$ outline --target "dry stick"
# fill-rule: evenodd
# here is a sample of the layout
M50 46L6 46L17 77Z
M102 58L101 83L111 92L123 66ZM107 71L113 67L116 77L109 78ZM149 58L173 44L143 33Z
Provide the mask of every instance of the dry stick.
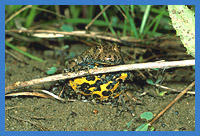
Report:
M108 5L94 18L85 28L87 31L88 29L94 22L102 13L110 7L110 5Z
M63 35L64 38L64 35L70 36L85 37L91 38L95 38L111 41L119 43L123 43L122 42L119 38L109 37L105 35L99 35L99 33L95 32L91 32L90 30L90 33L88 33L85 31L81 31L65 32L61 31L47 30L21 30L14 29L10 30L5 30L5 33L15 32L16 33L42 33L55 34L59 34ZM134 39L134 42L141 42L145 40L138 39ZM38 36L34 35L36 36L34 37L40 37Z
M180 93L179 93L175 99L164 109L149 123L149 126L153 124L152 123L156 121L162 114L165 114L163 113L167 110L178 100L190 89L195 85L195 81L193 81L189 86Z
M16 96L14 97L19 96L24 96L22 95L27 96L34 96L46 98L53 98L64 102L68 101L69 102L73 102L75 101L71 99L67 99L67 100L60 97L46 90L43 90L35 89L31 91L14 91L6 93L5 96L6 97L13 96L11 97Z
M155 85L156 87L161 88L166 90L180 93L182 91L180 91L176 89L170 88L162 85L156 84ZM195 92L194 92L189 91L185 93L189 94L195 95Z
M125 14L118 5L115 5L115 6L120 12L124 17L124 19L127 19L127 16Z
M28 5L24 7L15 13L7 19L6 18L5 24L11 20L19 14L28 8L31 8L32 6L33 5Z
M65 18L67 18L63 15L59 14L56 12L56 13L50 10L49 10L42 8L36 7L32 7L38 10L42 11L53 14L60 17Z
M52 34L54 34L56 39L57 34L60 37L64 37L64 35L71 36L84 37L91 38L95 38L99 39L106 40L119 43L127 42L130 43L139 43L147 41L154 41L159 38L158 37L149 39L136 39L132 37L123 37L119 38L110 37L106 35L103 33L91 31L90 32L89 34L87 31L79 31L67 32L52 30L23 30L14 29L10 30L5 30L5 33L31 33L29 34L35 37L44 38L51 38L52 38ZM45 37L44 37L44 33L47 34L51 34L51 37L48 37L48 35ZM165 36L162 36L161 35L160 40L164 40L163 37ZM38 36L41 32L43 35L43 36ZM146 47L147 46L143 46L139 45L142 47ZM151 48L153 48L152 45ZM155 46L154 48L156 48Z
M36 79L31 80L29 81L21 82L19 81L15 83L11 86L7 86L5 89L6 92L17 88L24 87L36 84L48 82L52 81L68 79L78 77L90 75L100 74L105 73L123 71L128 71L146 69L161 68L180 67L191 66L195 65L195 61L194 59L192 60L173 61L165 62L154 62L144 63L132 64L120 65L116 66L99 68L89 69L88 71L84 70L76 72L70 72L62 74L59 74L47 77Z
M24 96L22 95L27 96L34 96L46 98L53 98L50 96L46 95L39 92L34 92L26 91L28 92L24 91L22 92L14 92L10 94L10 93L5 94L6 97L13 96Z

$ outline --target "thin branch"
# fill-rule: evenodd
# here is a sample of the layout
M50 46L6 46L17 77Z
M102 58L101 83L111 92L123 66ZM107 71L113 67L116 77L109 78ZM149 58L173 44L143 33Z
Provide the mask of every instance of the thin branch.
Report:
M27 91L15 91L7 92L5 95L5 97L9 97L9 96L13 97L20 96L33 96L45 98L53 98L63 102L72 102L76 101L72 99L67 99L67 100L60 97L46 90L34 89L35 90Z
M102 13L110 7L110 5L108 5L94 18L85 28L87 31L88 29L94 22Z
M176 89L170 88L162 85L156 84L155 85L156 87L164 89L170 91L178 93L182 92ZM195 92L188 91L187 94L190 94L195 95Z
M32 7L38 10L43 11L48 13L50 13L55 15L59 17L66 18L64 15L61 15L59 12L57 12L57 9L56 9L56 13L50 10L47 9L44 9L44 8L39 8L39 7ZM59 5L56 5L56 6L59 6ZM57 8L57 7L56 8Z
M193 66L195 65L195 61L194 59L192 60L173 61L165 62L151 62L147 63L131 64L121 65L109 67L105 67L101 68L90 69L87 71L84 70L76 72L70 72L62 74L59 74L47 77L36 79L35 79L28 81L21 82L19 81L15 83L11 86L7 86L5 89L6 93L7 92L14 89L28 86L36 84L48 82L53 81L68 79L72 78L98 74L114 72L123 71L128 71L146 69L160 68L164 69L174 67L178 67Z
M25 10L32 7L32 5L28 5L24 7L15 13L7 19L6 18L5 24L11 20L19 14Z
M165 112L177 101L189 90L193 88L192 87L195 85L195 81L194 80L191 84L180 93L179 93L175 99L166 107L150 122L149 125L153 125L151 124L156 121L163 113L164 115L164 111Z
M61 37L64 37L64 35L69 36L86 37L91 38L95 38L105 40L111 41L119 43L123 43L121 42L125 40L126 39L122 39L111 37L109 37L104 34L104 36L101 32L102 35L99 34L101 33L95 32L90 31L90 33L87 33L87 31L78 31L66 32L62 31L46 30L21 30L14 29L10 30L5 30L5 33L9 33L13 32L18 33L29 33L33 35L31 36L39 37L41 38L38 34L45 34L43 33L48 34L55 35L55 38L58 34L60 38ZM135 39L134 38L134 42L141 42L145 40ZM53 37L43 37L42 38L51 38ZM133 42L132 40L131 42Z

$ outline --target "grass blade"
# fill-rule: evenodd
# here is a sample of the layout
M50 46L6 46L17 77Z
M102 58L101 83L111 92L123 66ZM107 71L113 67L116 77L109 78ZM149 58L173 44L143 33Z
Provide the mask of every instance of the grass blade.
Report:
M131 29L133 32L135 37L138 38L139 38L138 34L134 21L130 15L128 10L125 6L121 5L120 7L122 8L126 15L130 24L131 28Z
M158 19L162 16L163 16L163 14L165 11L165 7L163 7L161 11L152 21L148 27L147 25L144 31L141 36L142 40L144 37L148 32L155 22L159 20Z
M108 19L108 16L107 18L106 12L104 12L102 13L105 20L107 22L108 26L111 31L113 35L116 35L116 33L113 28L111 24ZM103 10L104 9L103 5L100 5L100 9Z
M36 13L36 9L37 5L33 5L28 16L26 20L26 28L29 28L32 24L36 15L38 15Z
M127 19L124 19L124 23L123 34L121 35L126 36L127 26Z
M6 46L7 46L22 54L25 55L25 56L37 61L41 62L45 62L45 61L39 58L28 53L21 50L10 43L6 41L5 42Z
M140 35L143 33L145 25L146 25L146 22L148 18L150 12L151 6L152 5L147 5L146 8L142 21L141 26L139 32Z

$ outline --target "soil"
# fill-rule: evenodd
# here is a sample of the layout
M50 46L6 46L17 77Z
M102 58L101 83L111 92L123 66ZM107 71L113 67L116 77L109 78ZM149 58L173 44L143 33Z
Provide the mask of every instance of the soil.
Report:
M139 126L148 121L140 118L140 115L144 112L152 112L154 116L155 116L167 106L178 94L178 93L167 92L164 96L159 96L157 92L165 91L161 89L158 89L151 85L145 84L142 87L137 85L138 81L135 85L129 84L133 86L130 92L138 97L142 101L134 105L135 116L133 116L127 111L122 112L119 116L117 112L117 108L107 104L105 105L86 102L76 100L75 102L63 102L53 99L34 97L27 97L23 96L17 97L7 97L5 100L5 130L8 131L128 131L134 131ZM6 58L5 62L6 66L5 79L5 86L9 86L18 81L26 81L47 76L46 71L53 66L59 67L61 71L64 67L59 61L60 57L47 53L42 52L32 48L30 53L47 61L44 63L37 62L21 55L16 52L12 52L17 56L18 60L6 53ZM195 131L195 95L191 94L186 94L161 116L157 121L152 124L156 131ZM182 90L188 86L191 82L195 80L195 71L190 67L183 68L175 68L168 72L166 71L164 75L165 79L162 85L180 90ZM36 85L18 89L18 91L29 90L37 88L48 90L56 83L44 83L46 84ZM189 91L194 91L194 88Z

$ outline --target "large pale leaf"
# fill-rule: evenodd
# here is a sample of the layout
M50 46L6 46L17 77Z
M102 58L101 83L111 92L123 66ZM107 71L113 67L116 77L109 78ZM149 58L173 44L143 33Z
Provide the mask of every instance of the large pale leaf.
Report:
M169 14L171 18L172 24L177 33L178 36L180 36L180 38L184 46L185 47L186 47L188 54L191 54L194 58L195 56L195 15L194 11L190 10L187 6L183 5L168 5L168 8Z

